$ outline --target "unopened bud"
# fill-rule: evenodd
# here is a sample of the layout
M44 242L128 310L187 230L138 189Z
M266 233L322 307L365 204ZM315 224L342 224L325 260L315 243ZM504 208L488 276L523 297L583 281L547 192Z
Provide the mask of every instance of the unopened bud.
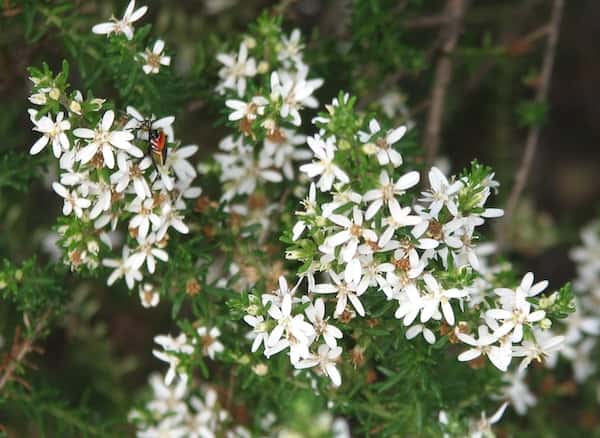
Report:
M49 97L54 100L58 100L61 94L59 89L57 88L52 88L49 93Z

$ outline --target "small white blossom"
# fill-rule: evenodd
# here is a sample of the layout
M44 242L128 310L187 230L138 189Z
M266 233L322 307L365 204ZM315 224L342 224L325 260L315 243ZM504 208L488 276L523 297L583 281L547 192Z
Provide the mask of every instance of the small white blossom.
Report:
M164 47L164 41L159 39L154 44L152 50L146 49L145 53L139 54L145 62L142 68L145 74L158 74L161 65L168 66L170 65L171 60L170 56L166 56L162 54Z
M110 22L101 23L96 25L92 28L92 32L96 34L105 34L107 35L123 33L129 41L133 38L133 23L138 20L148 11L146 5L134 11L135 7L135 0L131 0L126 9L122 19L118 20L114 17L112 17Z

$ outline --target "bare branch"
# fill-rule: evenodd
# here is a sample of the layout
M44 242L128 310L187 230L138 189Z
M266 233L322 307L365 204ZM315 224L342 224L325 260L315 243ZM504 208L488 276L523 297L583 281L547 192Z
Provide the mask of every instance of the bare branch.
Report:
M514 213L516 207L520 196L526 184L533 161L539 140L541 129L539 125L530 128L526 141L522 158L513 188L509 196L505 210L505 215L502 221L499 225L497 235L497 241L500 251L507 247L506 236L508 228L511 224ZM564 4L564 0L554 0L550 22L548 28L548 38L543 60L539 83L535 99L536 102L542 103L546 100L549 88L554 62Z
M435 70L430 101L430 107L424 135L423 145L425 152L425 160L427 165L431 165L437 155L439 148L444 105L447 89L451 80L452 74L452 61L451 56L456 46L461 29L466 9L466 0L448 0L446 6L443 16L451 17L441 31L440 38L442 42L441 49L442 53L437 63Z
M6 354L0 367L0 391L2 391L8 382L13 381L18 382L29 389L29 385L25 380L14 374L19 365L23 364L27 355L32 352L39 351L34 344L45 328L50 315L50 310L47 310L38 320L29 336L21 339L19 326L15 331L12 347L10 352Z

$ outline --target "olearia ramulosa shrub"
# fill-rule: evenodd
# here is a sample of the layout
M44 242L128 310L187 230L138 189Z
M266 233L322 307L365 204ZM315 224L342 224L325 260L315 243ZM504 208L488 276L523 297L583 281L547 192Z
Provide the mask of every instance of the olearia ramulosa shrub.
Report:
M157 92L164 81L175 80L167 44L151 36L150 26L134 29L148 10L130 1L122 17L92 27L95 49L121 63L115 82L128 70L129 77L114 99L72 89L68 61L57 75L46 66L29 70L33 85L29 115L38 137L29 153L50 155L57 172L51 187L64 206L56 227L63 263L78 275L101 277L109 287L121 283L138 293L143 308L171 304L175 328L169 333L155 332L153 355L163 374L150 375L150 390L128 415L138 437L355 436L488 436L508 408L523 416L536 401L524 381L532 364L553 365L558 352L574 359L577 349L592 349L581 336L599 334L597 318L575 309L569 285L553 292L530 272L523 275L508 262L496 257L488 225L504 214L492 201L500 186L492 169L476 161L454 176L441 166L424 166L419 148L420 129L410 119L398 126L390 116L400 104L384 100L367 111L357 108L357 97L343 91L320 102L316 96L330 78L313 73L308 45L299 30L283 31L280 19L264 15L215 55L214 83L206 90L227 132L214 152L206 145L187 144L175 135L177 120L162 107ZM592 367L574 369L579 381L592 374ZM582 267L582 276L593 277L594 267ZM588 256L580 249L573 256L584 263ZM577 290L592 287L582 280Z

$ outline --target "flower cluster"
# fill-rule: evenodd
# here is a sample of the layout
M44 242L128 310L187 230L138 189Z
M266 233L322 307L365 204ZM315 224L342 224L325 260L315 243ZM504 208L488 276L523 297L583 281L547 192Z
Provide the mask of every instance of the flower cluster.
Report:
M283 36L279 39L268 38L248 37L241 42L238 52L230 54L222 53L216 57L223 66L219 72L220 82L216 90L224 95L228 113L228 120L237 124L239 134L226 137L219 144L220 152L214 157L220 167L220 178L223 185L222 200L228 202L245 199L251 194L265 190L271 184L295 180L297 163L311 158L310 151L302 147L306 142L305 136L296 132L302 121L300 113L303 108L316 108L318 103L312 93L324 83L321 79L308 79L309 68L303 61L300 31L294 30L290 37ZM264 52L272 54L269 58L261 59ZM272 46L272 50L266 51L264 46Z
M169 364L169 368L165 376L165 384L170 385L177 375L182 380L187 380L188 375L184 370L180 369L180 365L182 357L188 356L195 352L197 345L204 356L214 359L216 354L223 352L224 348L223 344L218 340L221 333L217 327L209 328L202 326L196 329L196 336L191 339L184 333L180 333L176 338L170 335L159 335L155 337L155 342L161 346L163 350L154 350L153 353L157 358Z
M157 374L151 374L149 381L153 394L152 398L143 409L132 411L129 416L129 420L137 425L137 438L151 438L165 436L176 438L191 437L206 437L223 436L229 438L246 438L252 435L242 426L232 425L232 421L228 412L222 408L216 390L209 387L201 388L201 396L196 395L186 380L179 380L173 385L169 386L165 385L161 376Z
M126 8L123 17L119 20L113 16L110 22L106 22L95 25L92 29L93 34L106 35L109 37L113 35L124 35L127 40L132 40L134 37L134 30L133 23L141 19L147 11L147 6L143 6L135 10L135 0L131 0ZM142 69L145 74L157 74L162 66L170 66L171 58L163 53L164 49L164 41L159 39L155 41L152 49L147 48L143 53L139 53L137 57L143 65Z
M353 99L341 94L315 122L320 132L306 139L313 154L312 162L299 167L313 181L291 234L292 245L287 254L288 259L302 260L298 283L290 289L283 277L276 292L262 294L259 304L250 306L245 321L253 327L253 352L263 346L265 357L286 350L295 368L312 368L329 377L336 387L342 383L336 363L342 360L342 332L352 330L354 318L368 319L386 302L395 302L395 314L407 340L421 335L428 344L435 344L437 331L470 347L458 356L459 361L470 361L486 355L497 368L505 372L513 356L523 357L522 368L536 357L524 335L525 329L545 327L546 315L532 299L547 287L547 282L533 284L533 276L530 272L516 289L498 288L494 291L483 275L489 270L478 250L478 228L489 218L501 216L502 210L486 207L486 203L497 183L488 169L476 163L460 176L448 178L435 166L427 173L428 190L416 193L421 175L407 166L398 147L407 131L403 126L385 131L375 119L368 121L366 130L360 130L361 121L353 112ZM357 129L342 138L336 137L340 121L355 121ZM540 355L557 347L563 338L552 338L538 351ZM474 336L467 321L481 321Z
M43 71L32 69L33 93L29 100L42 108L29 110L30 119L40 137L29 150L32 155L38 154L48 146L58 161L59 173L51 188L63 199L63 218L58 229L62 246L66 252L66 262L73 270L81 268L95 269L101 264L114 270L108 278L109 286L122 277L130 289L138 282L155 273L157 262L168 262L167 244L172 229L184 234L190 231L182 218L187 199L196 198L201 194L200 188L191 186L197 172L188 160L199 148L195 145L181 146L173 131L174 116L157 119L154 115L143 115L130 105L121 113L114 110L109 102L96 98L84 98L80 91L69 91L67 84L68 69L65 64L62 72L55 77L45 66ZM140 292L142 302L152 306L157 304L156 296L151 293L152 285L147 283ZM122 244L121 257L110 257L111 249ZM139 9L133 16L139 16Z

